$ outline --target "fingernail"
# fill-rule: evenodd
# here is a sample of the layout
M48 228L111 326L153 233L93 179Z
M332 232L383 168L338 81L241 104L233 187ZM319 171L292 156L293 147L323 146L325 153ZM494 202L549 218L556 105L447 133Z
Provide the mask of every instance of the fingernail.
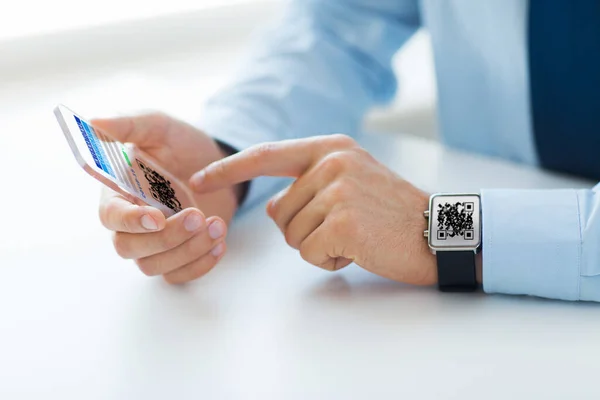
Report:
M197 230L202 226L203 222L203 218L199 215L196 213L194 213L187 216L184 221L184 226L187 231L192 232L196 231Z
M224 249L224 244L222 243L220 243L212 249L211 253L214 257L218 257L223 253Z
M191 184L196 187L199 187L202 183L204 179L205 174L204 171L201 171L197 173L191 178Z
M223 236L225 232L225 228L224 224L220 221L214 221L209 227L209 236L213 239L217 239Z
M154 219L151 216L147 215L143 215L141 218L141 223L144 228L148 230L157 230L158 226Z

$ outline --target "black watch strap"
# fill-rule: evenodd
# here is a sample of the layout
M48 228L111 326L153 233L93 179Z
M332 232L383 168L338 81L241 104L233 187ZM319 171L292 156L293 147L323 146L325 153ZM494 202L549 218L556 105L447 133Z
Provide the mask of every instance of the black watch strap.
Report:
M438 286L440 291L445 292L471 292L477 290L478 286L476 278L476 264L474 251L437 251Z

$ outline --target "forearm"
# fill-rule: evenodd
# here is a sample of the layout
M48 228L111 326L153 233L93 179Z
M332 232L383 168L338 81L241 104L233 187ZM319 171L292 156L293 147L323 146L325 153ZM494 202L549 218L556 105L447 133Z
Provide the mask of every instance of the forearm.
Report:
M315 135L341 132L352 135L359 131L363 115L372 105L388 100L393 96L396 86L391 60L396 50L419 26L417 1L406 0L393 8L389 5L362 0L298 0L292 2L286 15L255 47L232 83L207 102L200 127L209 134L239 150L259 143ZM251 187L248 202L260 194L273 189L276 181L259 178Z
M344 133L350 135L358 131L364 113L373 105L390 100L396 91L396 83L391 61L396 51L418 28L418 8L413 1L403 1L404 9L394 14L366 0L297 0L291 2L282 20L257 43L234 80L207 103L203 123L208 126L215 124L220 128L235 127L237 119L243 121L245 130L252 132L252 137L237 132L256 143L330 133ZM209 133L221 135L215 130L206 129Z

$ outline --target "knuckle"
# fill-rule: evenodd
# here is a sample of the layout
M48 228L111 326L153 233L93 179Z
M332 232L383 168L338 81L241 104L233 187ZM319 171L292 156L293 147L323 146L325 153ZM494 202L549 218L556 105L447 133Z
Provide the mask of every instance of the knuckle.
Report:
M343 211L337 212L327 219L327 229L330 235L336 238L331 247L331 255L337 257L346 257L349 253L354 255L360 248L364 247L362 241L369 239L362 234L360 224L356 222L352 212Z
M188 276L188 280L190 281L198 279L203 276L209 271L216 265L216 260L212 259L203 259L193 268Z
M357 144L355 140L349 136L345 134L333 134L329 136L329 137L332 144L338 147L343 148L352 148L356 146L357 146Z
M117 254L122 258L127 258L130 252L129 245L127 238L123 234L119 232L115 232L113 235L113 245Z
M338 173L350 170L356 167L358 162L358 156L356 153L349 151L338 151L331 153L324 158L322 162L324 167L328 170L334 173Z
M284 234L285 239L287 244L291 247L295 249L299 249L301 244L299 240L297 235L293 229L287 229Z
M124 213L121 213L119 218L120 224L126 232L134 232L134 228L127 213L123 212Z
M356 224L354 223L354 219L353 212L349 210L345 209L341 209L331 214L328 218L328 224L330 228L332 235L340 237L355 237L356 231Z
M342 171L345 166L345 162L344 158L340 156L340 152L335 152L327 155L322 161L320 166L330 175L334 175Z
M99 205L98 215L101 223L105 228L108 228L108 205L105 203Z
M345 180L340 180L328 186L324 194L326 203L331 206L342 203L351 197L352 193L352 189L351 185Z
M286 191L278 195L272 202L269 210L269 214L275 223L282 228L285 228L281 225L283 221L286 200L287 198Z
M267 142L256 145L253 152L256 156L260 158L262 156L267 156L273 152L274 144L270 142Z
M202 234L198 234L194 237L183 244L182 249L184 253L183 257L186 259L191 259L199 257L206 253L211 243L212 239L208 235L208 231Z
M164 280L167 284L174 285L178 283L175 278L170 274L166 274L162 276Z
M333 254L337 255L335 257L349 258L353 261L355 261L357 256L356 255L348 257L345 256L356 252L357 248L352 248L352 250L349 250L349 244L347 240L344 241L339 241L333 248ZM343 268L337 266L337 260L333 264L335 270ZM361 258L359 259L364 259L364 255L361 254Z
M101 204L99 208L99 214L101 222L105 227L109 228L111 224L110 223L112 218L116 215L118 215L118 207L117 203L113 199L109 199L109 200Z
M212 165L212 170L215 176L220 177L226 176L227 175L227 171L225 163L222 158L219 160L215 161Z
M253 164L258 167L263 166L272 155L275 150L275 144L270 142L266 142L257 145L252 148L250 152L250 159Z
M272 200L268 207L268 213L271 218L272 218L277 224L279 219L281 210L280 201L279 199L275 199L277 200Z
M323 262L315 250L307 246L302 245L299 250L302 258L307 262L315 266L328 271L333 271L333 267L327 261Z
M159 233L158 238L158 243L157 245L160 250L165 251L175 248L187 242L192 241L193 238L203 233L207 235L208 229L202 229L194 233L186 230L183 220L178 220L177 223L170 226Z
M164 276L165 281L170 284L180 284L198 279L204 275L209 271L216 265L216 261L209 258L204 257L196 261L181 268L181 269L165 275Z
M148 116L154 126L163 127L167 124L169 120L169 116L165 113L160 111L152 111Z
M167 274L163 276L164 280L169 284L174 285L180 284L185 282L186 280L181 277L181 275L173 274Z
M299 251L302 258L303 259L308 262L314 265L313 261L312 263L313 256L311 248L303 244L303 245L300 246Z
M355 160L357 159L361 159L371 161L369 162L376 161L374 157L372 156L370 152L369 152L363 148L356 146L358 147L352 149L351 151L355 154Z
M149 259L142 258L140 259L135 260L135 263L143 274L147 276L154 276L158 273L156 273L157 268L156 268L154 263L149 260Z
M155 111L147 115L149 128L147 133L149 134L164 133L169 131L172 126L173 119L167 114L159 111Z
M283 213L279 207L278 209L272 210L271 213L271 218L278 228L285 234L287 231L284 221L284 217Z
M331 260L329 260L327 261L318 265L317 266L322 269L330 272L334 272L336 271L335 266L335 261Z
M159 248L164 251L174 248L183 243L184 240L178 235L171 231L172 232L166 232L159 237Z

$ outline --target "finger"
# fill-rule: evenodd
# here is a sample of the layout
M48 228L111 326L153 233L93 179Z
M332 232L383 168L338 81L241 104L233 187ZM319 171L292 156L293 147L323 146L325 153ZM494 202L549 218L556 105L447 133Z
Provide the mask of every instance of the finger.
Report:
M163 275L173 271L194 261L207 254L225 239L226 233L220 234L215 238L211 237L211 233L213 224L220 224L225 228L225 223L219 217L210 217L207 222L210 228L199 232L183 243L171 250L148 257L142 258L135 261L142 272L149 276Z
M139 206L132 203L119 194L109 189L105 189L102 196L99 211L99 216L102 224L108 229L116 232L139 233L144 233L160 231L166 226L166 220L162 212L155 208L148 206Z
M349 265L353 262L353 260L344 258L342 257L337 257L336 260L333 271L336 271L341 269Z
M321 168L317 165L299 178L292 184L277 195L268 203L267 210L268 215L272 218L282 232L286 234L288 225L291 221L302 209L308 205L321 190L329 185L335 178L338 174L338 170L326 167Z
M331 208L319 199L319 195L296 214L285 230L284 233L286 241L290 246L299 250L302 244L308 236L318 229L325 219Z
M311 201L314 195L304 187L298 187L295 183L282 190L269 201L267 205L267 213L269 216L275 223L284 235L291 219L304 207Z
M173 249L186 241L199 232L207 229L205 217L198 209L192 208L188 208L169 218L166 222L166 226L161 231L143 234L136 234L121 232L114 233L114 245L117 252L121 257L128 259L138 259L151 256Z
M226 251L226 246L225 242L219 242L209 253L190 263L182 267L164 275L164 279L169 283L174 284L180 284L197 279L210 271L222 258Z
M335 255L326 230L322 224L319 228L310 234L302 243L300 247L300 254L304 260L316 266L329 271L335 271L343 268L353 262L353 260L341 257Z
M190 180L190 187L199 192L206 192L213 191L261 176L277 176L298 177L304 173L306 169L322 156L333 149L340 149L355 145L353 140L343 135L325 136L266 143L251 147L239 153L212 163L203 170L195 174Z
M130 142L148 148L163 143L163 139L170 128L173 120L166 115L159 113L152 113L143 115L122 117L107 119L93 119L91 122L93 127L99 129L110 139L125 143Z

